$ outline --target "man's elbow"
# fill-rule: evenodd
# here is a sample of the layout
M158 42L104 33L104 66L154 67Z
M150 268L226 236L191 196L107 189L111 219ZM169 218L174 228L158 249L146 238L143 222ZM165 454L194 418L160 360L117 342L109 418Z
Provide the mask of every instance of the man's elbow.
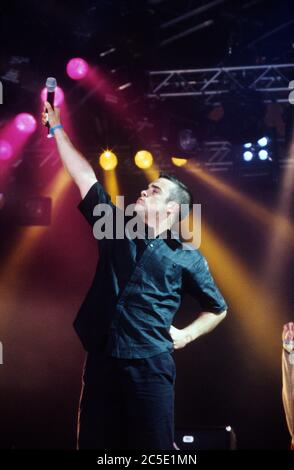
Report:
M80 175L79 177L74 180L80 191L81 197L83 200L92 186L94 184L98 181L94 173L90 173L85 175Z

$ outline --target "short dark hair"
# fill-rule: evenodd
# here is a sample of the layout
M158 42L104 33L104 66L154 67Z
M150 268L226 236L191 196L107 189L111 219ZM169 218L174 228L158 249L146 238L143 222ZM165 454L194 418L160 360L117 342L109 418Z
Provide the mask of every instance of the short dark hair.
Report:
M185 218L192 209L193 205L193 196L191 192L185 184L181 181L173 174L165 172L160 172L159 178L163 178L168 180L174 183L176 187L172 188L168 197L168 201L175 201L179 203L181 208L181 204L187 204L189 208L188 211L184 210L180 210L179 216L179 220Z

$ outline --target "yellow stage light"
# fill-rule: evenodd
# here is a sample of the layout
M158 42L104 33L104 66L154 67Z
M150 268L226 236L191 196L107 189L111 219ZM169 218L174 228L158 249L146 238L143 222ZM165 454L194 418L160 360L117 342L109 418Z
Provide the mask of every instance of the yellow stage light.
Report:
M186 164L187 163L187 159L175 157L172 157L171 159L173 164L176 166L180 167Z
M151 167L153 163L153 157L151 153L147 151L143 150L137 152L134 158L135 162L135 163L139 168L143 169L147 169Z
M99 159L99 163L102 168L106 171L112 170L117 167L118 161L118 160L115 154L112 152L108 150L106 150L100 155Z

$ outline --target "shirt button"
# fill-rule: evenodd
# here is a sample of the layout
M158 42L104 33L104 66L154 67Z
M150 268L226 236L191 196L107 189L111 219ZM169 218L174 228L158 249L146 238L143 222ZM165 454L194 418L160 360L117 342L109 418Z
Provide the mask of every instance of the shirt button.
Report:
M153 248L153 244L151 242L150 247Z

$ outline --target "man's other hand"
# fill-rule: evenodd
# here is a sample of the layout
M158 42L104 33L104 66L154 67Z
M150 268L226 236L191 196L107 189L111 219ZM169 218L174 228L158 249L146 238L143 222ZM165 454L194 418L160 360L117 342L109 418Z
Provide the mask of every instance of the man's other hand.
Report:
M294 322L289 322L283 326L283 331L282 335L283 347L287 352L290 352L294 350Z
M169 332L172 338L174 346L174 349L180 349L185 347L190 341L186 334L187 333L182 330L178 329L173 326L171 326Z

